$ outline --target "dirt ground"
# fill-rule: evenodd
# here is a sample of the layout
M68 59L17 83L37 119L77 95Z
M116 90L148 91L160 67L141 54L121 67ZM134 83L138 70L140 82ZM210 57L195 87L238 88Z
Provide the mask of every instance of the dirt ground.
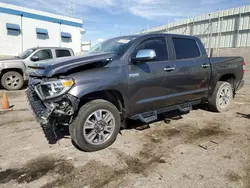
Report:
M160 187L182 187L209 188L213 187L234 188L241 187L250 188L250 86L247 86L238 93L233 106L229 111L221 114L208 111L205 107L195 109L188 114L175 118L168 124L163 121L150 124L150 128L140 131L133 129L122 130L115 143L110 147L102 151L87 153L77 150L72 144L69 138L62 139L57 145L48 145L39 125L35 121L26 101L24 91L9 94L10 103L14 105L13 112L0 112L0 187L30 188L39 187L43 188L66 187L92 188L107 187L141 187L145 188Z

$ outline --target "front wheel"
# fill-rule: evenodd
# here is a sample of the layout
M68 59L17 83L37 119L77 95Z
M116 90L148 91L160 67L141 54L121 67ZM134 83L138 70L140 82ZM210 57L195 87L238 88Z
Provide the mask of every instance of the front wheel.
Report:
M233 97L233 93L232 86L227 82L218 81L216 87L212 96L209 100L209 108L213 111L220 112L227 111L229 108L232 102Z
M107 101L98 99L99 100L94 100L89 102L82 106L79 111L77 116L69 128L71 137L74 142L84 151L95 151L103 149L111 145L115 141L118 134L120 130L120 126L121 122L120 115L118 109L111 103Z

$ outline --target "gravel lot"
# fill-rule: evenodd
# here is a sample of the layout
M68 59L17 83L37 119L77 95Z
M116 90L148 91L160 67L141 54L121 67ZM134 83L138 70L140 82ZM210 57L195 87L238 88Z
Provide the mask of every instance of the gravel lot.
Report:
M69 138L61 139L57 145L48 145L39 125L35 121L29 108L23 91L8 94L10 103L15 109L9 112L0 112L0 187L26 187L40 187L44 188L61 187L88 187L92 188L103 187L141 187L145 188L160 187L187 187L206 188L217 187L234 188L241 187L250 188L250 182L250 86L246 86L238 93L233 106L228 112L220 114L207 111L205 106L196 109L187 114L172 120L168 125L162 121L151 124L149 129L141 131L133 129L135 121L130 129L122 130L115 143L110 147L102 151L87 153L77 150L72 144Z

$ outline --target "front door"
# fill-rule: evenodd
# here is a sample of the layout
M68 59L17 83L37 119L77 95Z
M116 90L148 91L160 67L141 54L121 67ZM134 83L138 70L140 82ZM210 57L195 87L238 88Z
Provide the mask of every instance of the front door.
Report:
M25 61L25 63L28 68L28 66L32 66L36 63L33 61L32 62L32 57L35 56L39 57L37 58L39 59L35 62L38 62L44 60L52 59L53 58L52 51L49 49L43 49L39 50L30 57L30 58Z
M156 59L155 61L139 63L135 64L131 62L128 68L129 74L129 87L130 105L130 109L131 115L138 114L144 112L150 111L161 108L166 106L165 102L165 97L169 91L167 87L165 87L165 76L167 72L164 69L167 67L171 67L174 65L168 59L168 52L166 44L166 41L164 37L158 37L149 39L142 42L134 51L132 57L135 57L138 51L145 49L153 49L156 53Z

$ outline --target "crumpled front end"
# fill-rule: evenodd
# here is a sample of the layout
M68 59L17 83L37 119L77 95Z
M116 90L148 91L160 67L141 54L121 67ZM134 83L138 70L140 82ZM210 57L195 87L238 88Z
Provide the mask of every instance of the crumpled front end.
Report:
M41 126L46 137L50 144L54 144L63 136L61 130L66 126L72 123L75 112L78 110L79 99L67 93L62 95L58 97L47 100L42 99L36 89L36 88L42 81L42 79L31 77L29 80L29 85L27 91L27 98L37 120Z

